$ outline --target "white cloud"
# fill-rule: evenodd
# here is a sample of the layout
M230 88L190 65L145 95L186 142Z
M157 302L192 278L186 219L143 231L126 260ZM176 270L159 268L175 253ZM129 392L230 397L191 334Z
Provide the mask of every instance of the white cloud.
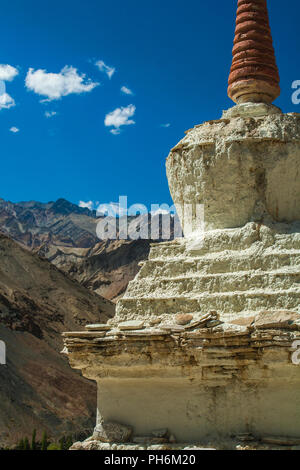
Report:
M12 81L19 73L19 71L14 67L7 64L6 65L2 64L0 64L0 80L7 81Z
M15 100L7 93L6 92L6 88L5 81L11 81L19 74L18 70L14 67L7 64L6 65L2 64L0 64L0 110L3 109L8 109L15 106Z
M46 111L45 114L46 117L49 118L53 117L58 114L56 113L58 112L53 111Z
M130 89L125 86L122 86L121 88L121 92L127 95L133 95L133 93Z
M3 109L8 109L15 106L15 102L13 98L9 95L6 93L2 93L4 94L0 95L0 110Z
M108 76L110 80L114 74L116 71L117 70L113 67L107 66L104 61L100 60L95 63L95 64L101 72L106 73L107 77Z
M35 71L34 69L30 68L27 74L25 83L28 90L34 91L35 93L47 97L46 101L58 100L65 96L72 94L79 94L92 91L99 83L92 82L90 79L86 79L86 75L78 73L77 69L71 66L65 66L60 73L49 73L45 70L40 69Z
M120 217L127 215L127 209L122 207L119 203L109 202L111 203L104 203L100 205L97 209L97 216Z
M122 126L135 124L135 120L129 119L134 116L136 110L135 106L131 104L127 107L123 107L115 109L114 111L106 115L104 123L106 127L115 127L110 131L115 135L120 134L120 127Z
M17 133L21 130L20 129L14 126L10 128L10 131L13 133Z
M89 210L93 210L94 205L93 201L83 202L85 201L79 201L79 207L84 208L88 208Z
M161 127L166 128L168 128L172 125L169 123L165 123L167 124L161 124Z

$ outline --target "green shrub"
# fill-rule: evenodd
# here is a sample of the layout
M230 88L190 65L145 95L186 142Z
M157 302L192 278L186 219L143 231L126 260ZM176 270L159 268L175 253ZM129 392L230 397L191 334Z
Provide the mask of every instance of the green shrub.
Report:
M60 444L55 443L51 443L47 448L48 451L57 451L61 450L60 448Z

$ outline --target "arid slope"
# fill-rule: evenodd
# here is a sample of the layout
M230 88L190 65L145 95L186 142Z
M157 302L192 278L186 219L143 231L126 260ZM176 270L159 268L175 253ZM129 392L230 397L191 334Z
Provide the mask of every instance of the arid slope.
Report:
M40 434L44 429L54 436L68 432L75 433L80 430L91 428L94 422L95 402L95 385L87 381L71 369L60 352L62 345L60 334L64 331L82 329L84 324L91 322L104 322L114 314L114 304L91 292L67 276L45 259L33 254L5 236L0 235L0 339L5 341L7 349L7 365L0 365L0 445L12 444L25 435L29 436L35 427Z

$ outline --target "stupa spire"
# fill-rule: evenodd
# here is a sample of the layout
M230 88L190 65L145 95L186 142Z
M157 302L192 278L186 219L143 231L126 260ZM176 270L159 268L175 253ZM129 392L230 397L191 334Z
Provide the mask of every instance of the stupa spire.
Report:
M270 27L266 0L238 0L238 4L236 26L233 53L233 60L229 80L228 95L236 104L248 102L257 103L271 103L280 95L279 74L276 62Z

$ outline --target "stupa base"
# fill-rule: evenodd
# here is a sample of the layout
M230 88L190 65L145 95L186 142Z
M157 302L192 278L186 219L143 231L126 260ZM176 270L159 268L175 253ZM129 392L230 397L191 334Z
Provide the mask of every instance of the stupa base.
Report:
M300 367L295 360L295 352L300 341L299 268L300 241L298 224L260 224L250 223L239 229L218 230L207 233L199 243L186 239L153 246L149 258L118 304L117 315L106 325L90 325L85 332L65 333L65 351L73 368L81 370L84 376L98 383L98 412L96 434L107 442L125 439L125 443L143 436L155 436L154 431L167 428L172 439L161 444L194 442L199 443L227 443L234 436L250 433L254 436L287 436L297 441L300 436ZM122 423L123 427L117 427L112 423Z
M292 358L294 341L300 340L299 314L290 312L263 312L254 319L245 318L213 327L208 326L210 319L197 330L171 331L124 331L116 337L98 337L96 332L92 332L85 338L75 333L69 334L65 342L72 367L82 370L84 376L98 382L98 414L96 430L110 423L121 423L133 431L125 434L128 442L141 436L153 436L156 429L168 428L172 441L183 442L226 442L233 436L248 433L258 436L288 436L300 443L300 390L300 367L293 363ZM113 440L114 434L109 433L104 440ZM170 444L163 439L162 444Z

